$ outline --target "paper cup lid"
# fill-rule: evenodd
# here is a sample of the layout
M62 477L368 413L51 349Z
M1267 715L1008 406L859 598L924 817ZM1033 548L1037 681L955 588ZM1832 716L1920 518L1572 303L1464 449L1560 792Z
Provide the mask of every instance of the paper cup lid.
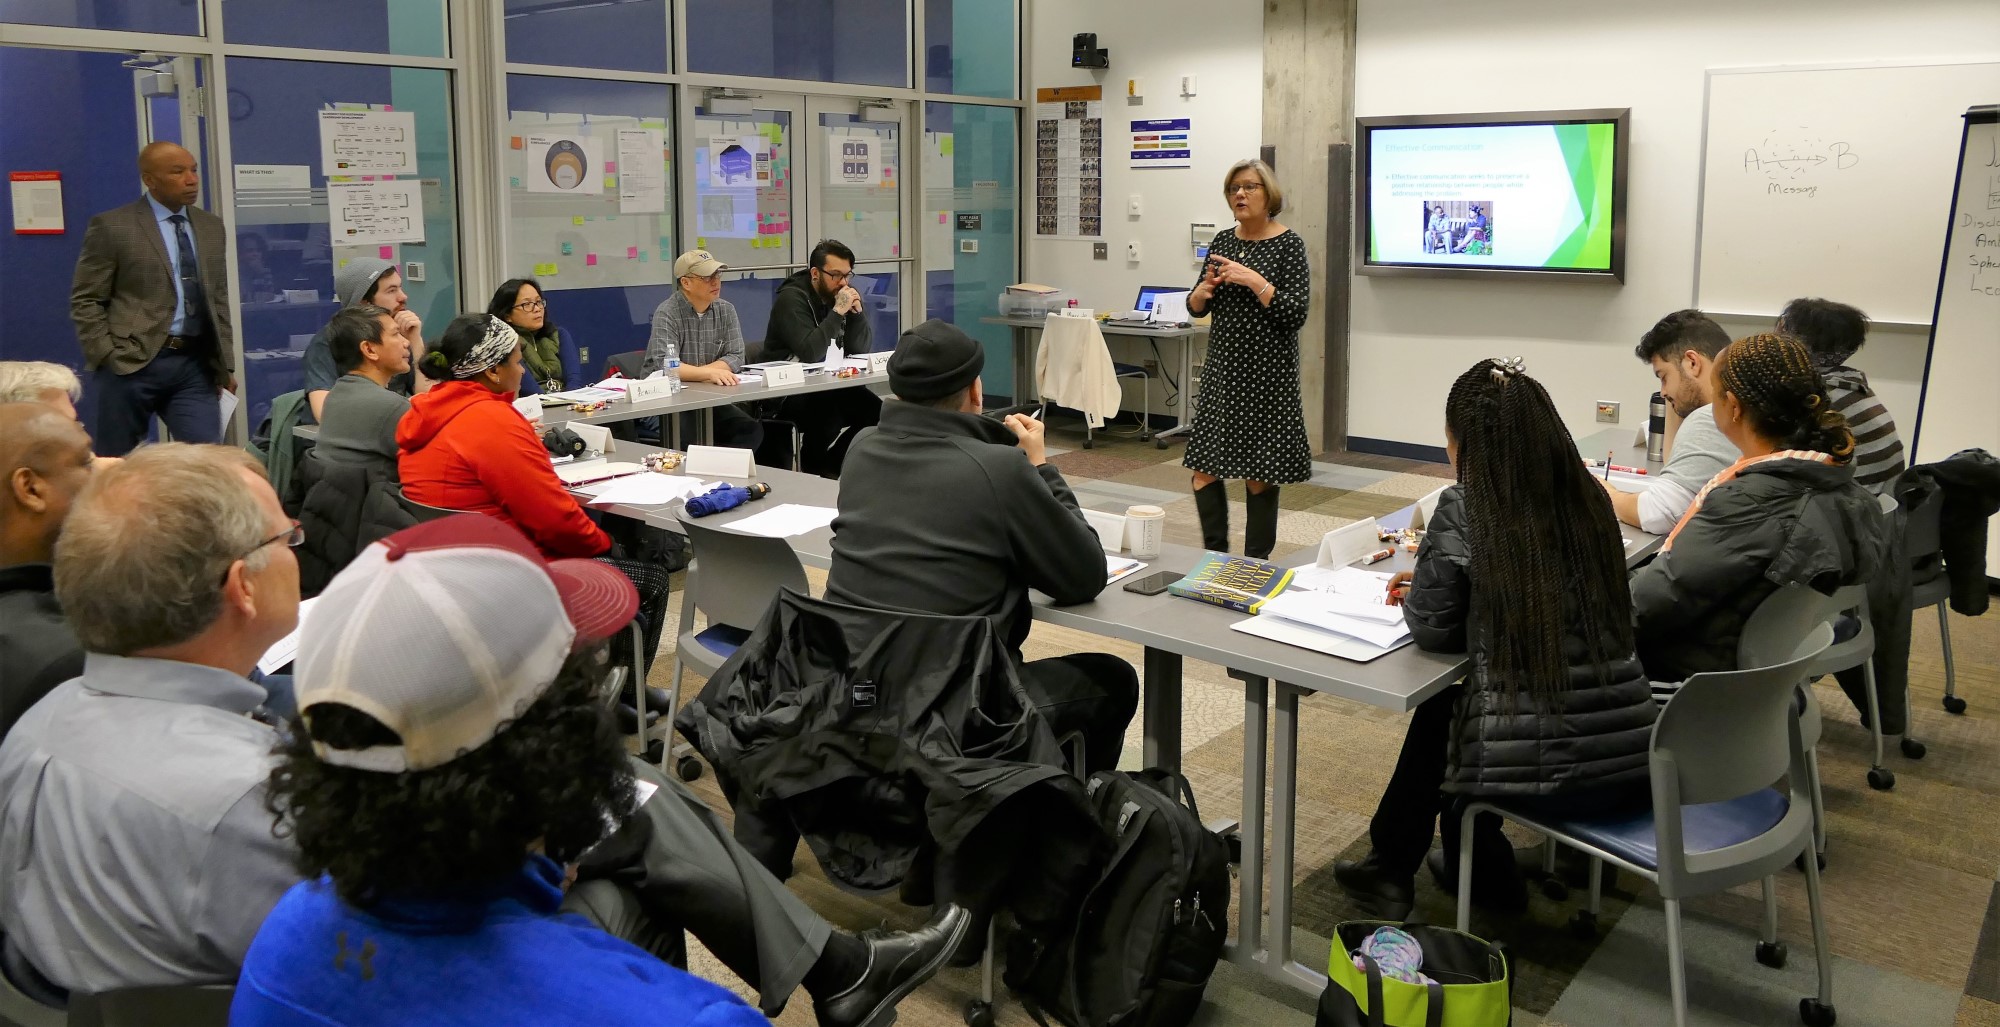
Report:
M1127 516L1143 518L1158 517L1164 516L1164 511L1162 507L1151 505L1136 505L1128 507Z

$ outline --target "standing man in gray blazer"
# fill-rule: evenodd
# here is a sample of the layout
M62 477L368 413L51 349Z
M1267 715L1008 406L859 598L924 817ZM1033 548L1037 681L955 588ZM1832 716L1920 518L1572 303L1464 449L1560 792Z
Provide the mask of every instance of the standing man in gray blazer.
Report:
M200 183L194 156L178 144L157 140L140 151L139 166L146 194L136 202L94 216L88 225L73 280L71 310L88 369L95 374L97 397L96 434L100 453L123 456L145 439L155 415L178 441L201 443L220 442L219 392L234 391L231 315L227 299L228 260L225 229L220 217L195 207Z

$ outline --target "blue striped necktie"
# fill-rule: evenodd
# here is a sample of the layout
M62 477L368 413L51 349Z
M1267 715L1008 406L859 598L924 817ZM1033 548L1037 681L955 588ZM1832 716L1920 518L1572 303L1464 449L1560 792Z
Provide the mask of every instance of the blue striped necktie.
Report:
M168 218L174 225L176 245L175 264L187 313L184 332L189 335L201 335L207 323L206 307L193 254L194 248L187 227L187 219L184 214L175 213Z

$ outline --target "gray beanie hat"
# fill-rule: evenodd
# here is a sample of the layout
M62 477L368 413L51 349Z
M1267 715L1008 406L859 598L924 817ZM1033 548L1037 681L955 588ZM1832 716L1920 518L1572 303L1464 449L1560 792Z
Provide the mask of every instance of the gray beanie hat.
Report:
M355 306L363 302L363 297L381 276L397 269L397 264L375 257L354 257L334 272L336 298L343 308Z

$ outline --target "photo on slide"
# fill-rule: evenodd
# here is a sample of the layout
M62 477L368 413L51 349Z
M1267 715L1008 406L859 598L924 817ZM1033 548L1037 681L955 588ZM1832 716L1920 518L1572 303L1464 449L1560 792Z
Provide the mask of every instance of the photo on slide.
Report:
M1490 200L1452 200L1424 199L1416 211L1422 237L1423 252L1428 255L1463 255L1481 257L1494 256L1494 203Z

